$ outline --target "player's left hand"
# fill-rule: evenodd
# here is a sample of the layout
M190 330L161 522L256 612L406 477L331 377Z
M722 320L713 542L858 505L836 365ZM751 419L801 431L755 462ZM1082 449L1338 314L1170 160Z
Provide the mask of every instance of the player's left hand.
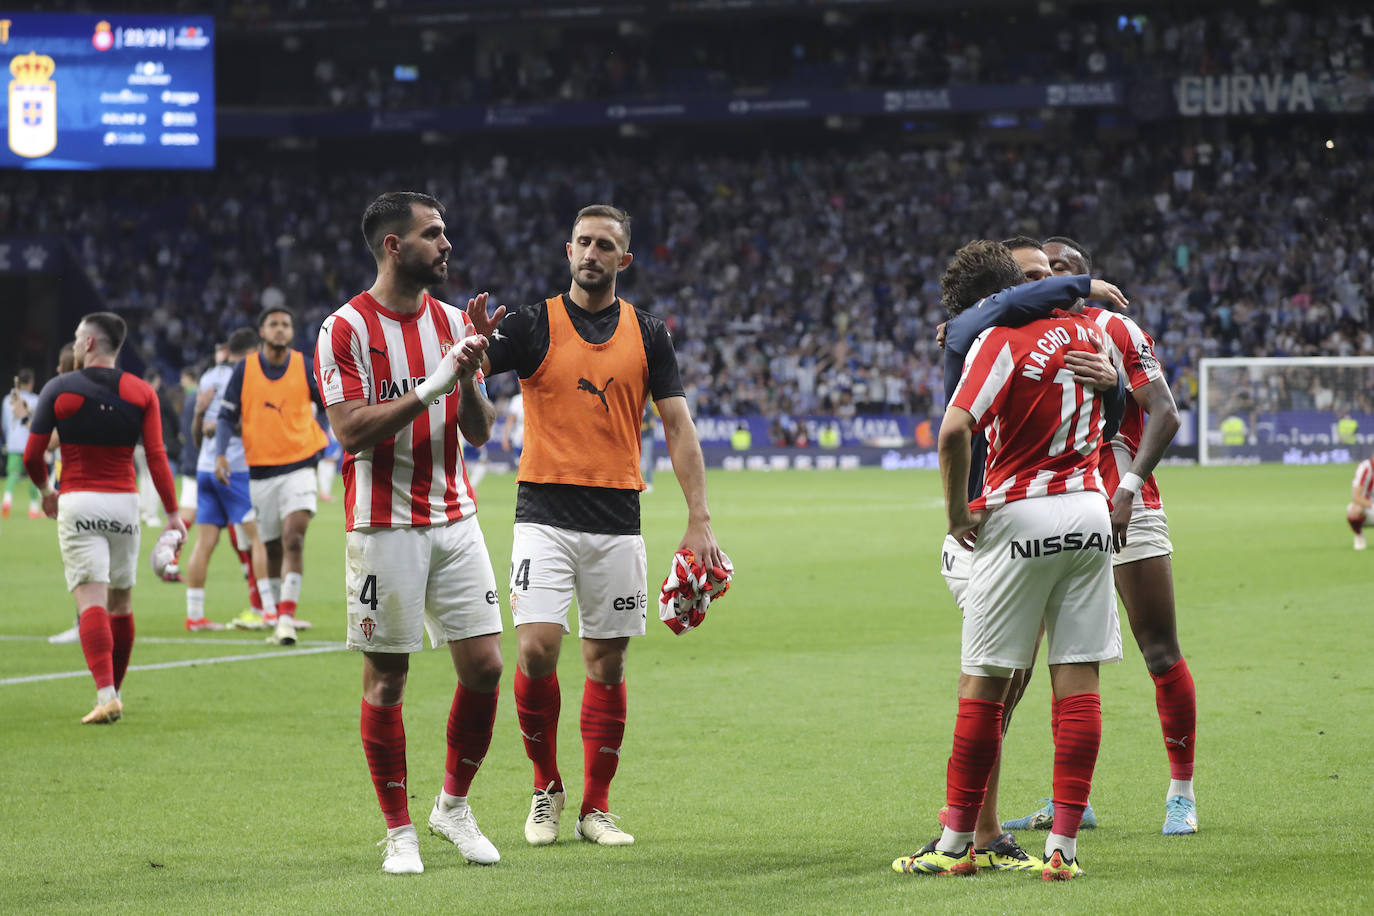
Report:
M42 494L41 501L42 510L47 518L56 519L58 512L58 492L54 490L50 490Z
M1110 516L1112 531L1114 551L1119 552L1127 546L1127 531L1132 515L1135 494L1129 490L1118 488L1112 498Z
M487 338L491 337L500 321L504 317L506 310L504 306L498 306L489 317L487 310L488 293L484 292L473 298L469 299L466 310L467 315L472 324L476 334Z
M707 568L723 567L725 562L724 555L716 541L709 521L695 522L690 521L677 550L689 549Z
M1116 387L1118 376L1114 363L1101 342L1093 337L1092 342L1096 351L1092 353L1078 350L1071 350L1065 353L1065 365L1074 375L1074 380L1080 385L1102 391Z
M453 348L458 351L454 359L454 363L459 381L465 381L473 377L481 366L487 349L489 345L489 339L485 336L479 334L466 337Z
M986 511L968 512L967 510L950 519L949 532L961 546L970 551L975 548L980 527L987 515Z

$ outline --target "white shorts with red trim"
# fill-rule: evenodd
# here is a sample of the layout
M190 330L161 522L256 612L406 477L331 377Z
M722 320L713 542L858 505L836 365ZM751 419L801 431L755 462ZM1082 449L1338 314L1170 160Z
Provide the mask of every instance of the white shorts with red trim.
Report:
M347 646L356 650L387 653L413 653L423 649L423 634L428 633L431 647L503 631L494 571L482 532L474 515L447 524L412 528L359 528L346 533Z
M125 589L135 586L140 539L139 493L74 491L60 493L58 503L58 537L68 590L83 584L106 583L110 588Z
M1112 542L1107 502L1100 493L1084 492L1017 500L990 513L979 532L964 603L962 671L969 675L1004 677L1031 664L1041 621L1045 623L1048 642L1046 657L1049 664L1119 661L1122 656L1120 629L1110 565Z
M1112 555L1112 566L1119 566L1155 557L1172 555L1173 550L1165 510L1138 507L1133 510L1131 520L1127 528L1127 546L1121 551Z
M290 514L297 511L306 511L313 517L317 511L318 480L315 467L305 467L277 476L250 480L250 494L252 506L256 514L261 541L268 542L278 540L282 534L282 522Z
M537 524L516 523L513 531L510 600L514 625L538 622L557 623L568 633L570 606L576 593L580 637L603 639L645 635L648 603L646 550L642 536L590 533Z

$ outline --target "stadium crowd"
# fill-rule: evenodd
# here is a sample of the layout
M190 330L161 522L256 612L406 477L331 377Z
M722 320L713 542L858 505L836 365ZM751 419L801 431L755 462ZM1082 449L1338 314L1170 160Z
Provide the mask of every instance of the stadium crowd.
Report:
M409 23L368 31L366 41L345 39L326 29L281 39L248 33L238 38L254 51L226 61L232 75L223 101L227 104L382 109L462 105L644 98L674 94L1018 83L1031 73L1044 80L1167 79L1189 74L1327 72L1335 79L1362 72L1374 49L1374 16L1364 6L1348 3L1298 7L1238 4L1218 10L1182 5L1140 13L1132 7L1097 6L1049 14L999 11L1005 28L990 32L982 11L851 11L830 21L818 15L757 18L745 29L723 18L628 21L629 28L611 31L599 24L540 29L416 27Z
M1374 53L1374 15L1364 3L1328 2L1284 5L1240 0L1219 6L1102 4L1035 11L995 10L1002 28L989 30L986 10L935 10L840 8L806 14L740 11L747 19L658 14L624 18L612 29L603 21L546 23L444 20L492 6L479 1L465 6L431 0L376 0L365 8L336 0L189 3L184 0L149 0L122 6L124 10L216 14L222 45L221 105L379 110L460 105L627 99L700 92L748 92L1016 83L1026 80L1165 79L1194 74L1324 72L1338 85L1346 76L1363 74ZM83 3L40 3L45 12ZM291 19L310 21L310 29L282 25Z
M362 199L377 188L411 186L415 175L432 175L423 188L448 203L448 234L454 246L447 299L457 302L482 289L503 305L538 301L566 283L561 252L569 215L588 200L613 200L633 213L636 262L622 283L624 296L666 319L675 336L693 414L929 412L938 405L938 357L931 329L940 321L938 281L946 256L971 236L1072 234L1095 252L1097 272L1127 289L1139 321L1156 339L1182 407L1192 402L1196 361L1204 356L1371 354L1369 236L1374 227L1371 139L1356 132L1326 141L1318 127L1287 124L1278 133L1199 134L1061 148L961 141L922 148L839 145L826 151L753 151L702 156L667 146L638 152L625 146L588 167L517 144L504 151L379 168L375 163L321 168L313 157L230 155L214 174L26 176L0 191L0 233L61 233L111 307L134 317L133 343L170 378L268 305L286 303L301 315L299 343L309 346L323 317L365 284L368 256L356 227Z

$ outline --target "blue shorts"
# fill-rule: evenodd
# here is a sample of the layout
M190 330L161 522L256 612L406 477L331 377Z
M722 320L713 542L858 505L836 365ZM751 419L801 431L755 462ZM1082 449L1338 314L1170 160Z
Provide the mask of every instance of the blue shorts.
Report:
M473 462L477 461L482 457L483 451L482 447L472 445L463 439L463 455L465 462Z
M247 471L232 472L228 486L221 483L213 472L199 471L197 475L197 523L226 527L252 519L249 481L251 477Z

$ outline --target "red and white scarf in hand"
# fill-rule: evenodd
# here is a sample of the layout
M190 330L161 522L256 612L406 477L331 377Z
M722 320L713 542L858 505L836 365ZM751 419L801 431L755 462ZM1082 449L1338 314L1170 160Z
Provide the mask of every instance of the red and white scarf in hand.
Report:
M669 573L662 584L659 602L660 619L676 634L681 634L702 624L710 603L729 591L734 566L722 552L723 566L706 568L689 549L681 549L674 555Z

